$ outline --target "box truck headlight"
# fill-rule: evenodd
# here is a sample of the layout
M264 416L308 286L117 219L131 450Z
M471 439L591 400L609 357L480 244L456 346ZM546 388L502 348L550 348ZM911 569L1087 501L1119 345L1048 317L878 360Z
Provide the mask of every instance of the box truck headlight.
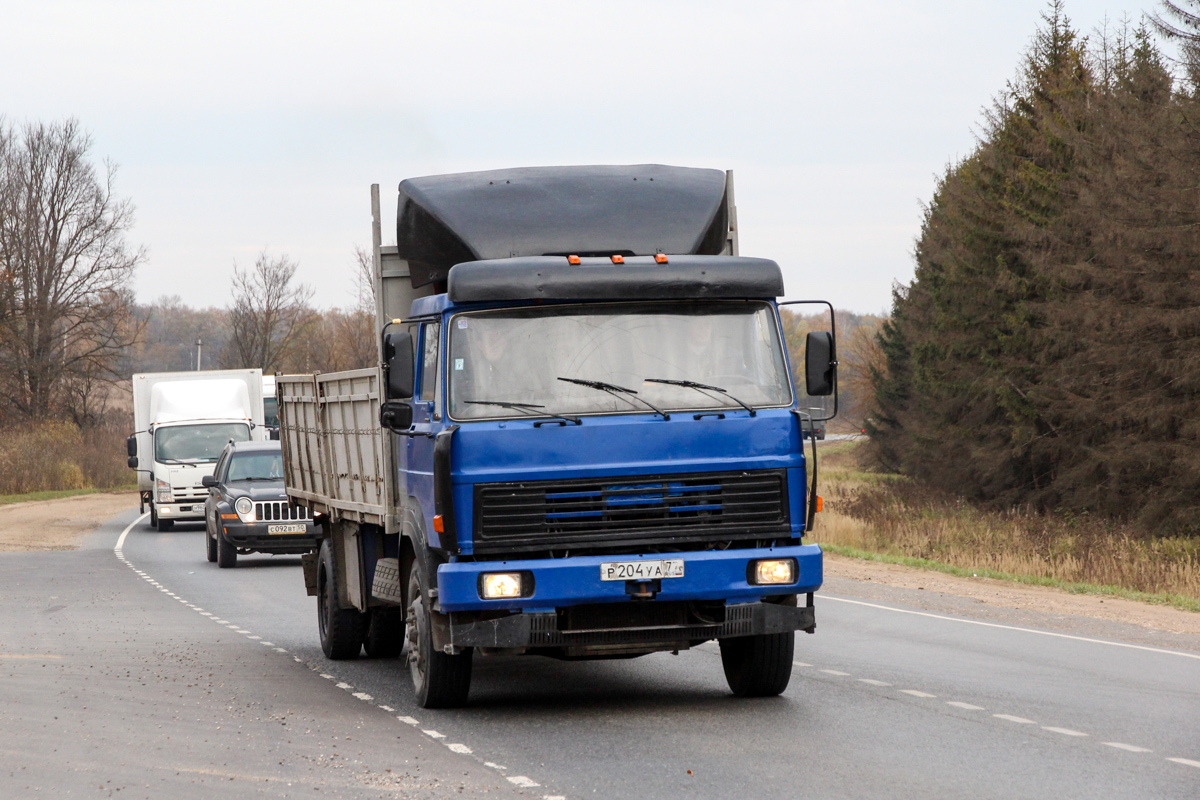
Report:
M795 583L797 578L796 561L790 557L785 559L766 559L752 562L750 573L750 582L756 585L785 585Z
M242 522L250 523L256 521L253 501L248 497L240 497L235 501L234 508Z
M156 479L157 502L162 503L169 503L173 500L171 487L169 483L161 479Z
M518 598L523 596L524 581L522 573L516 572L512 573L486 573L481 576L479 588L482 599L495 599Z

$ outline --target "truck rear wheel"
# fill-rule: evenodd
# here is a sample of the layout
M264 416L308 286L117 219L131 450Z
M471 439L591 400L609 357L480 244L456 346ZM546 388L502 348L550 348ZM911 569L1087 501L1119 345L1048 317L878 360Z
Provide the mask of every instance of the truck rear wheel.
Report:
M378 607L370 610L364 645L367 656L373 658L394 658L400 655L405 641L405 616L402 608Z
M364 615L355 609L343 609L339 607L338 596L337 573L333 559L331 541L324 538L320 547L318 562L318 620L321 645L326 657L337 661L356 658L362 648L366 628Z
M409 604L407 619L408 661L418 704L424 708L449 708L463 706L468 698L472 672L472 648L466 648L456 656L437 651L433 648L431 615L420 567L414 564L409 577L407 597Z
M795 636L794 631L785 633L757 635L720 639L719 644L724 671L731 691L738 697L762 697L780 695L787 687L791 676Z

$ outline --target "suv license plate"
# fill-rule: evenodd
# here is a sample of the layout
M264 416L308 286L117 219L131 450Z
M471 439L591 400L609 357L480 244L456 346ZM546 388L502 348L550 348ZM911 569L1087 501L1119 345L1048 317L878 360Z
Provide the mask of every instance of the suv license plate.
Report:
M306 529L305 524L270 524L267 529L267 534L287 534L304 533Z
M600 565L601 581L649 580L671 578L679 578L684 576L684 561L679 558L669 560L652 560L621 562L607 562Z

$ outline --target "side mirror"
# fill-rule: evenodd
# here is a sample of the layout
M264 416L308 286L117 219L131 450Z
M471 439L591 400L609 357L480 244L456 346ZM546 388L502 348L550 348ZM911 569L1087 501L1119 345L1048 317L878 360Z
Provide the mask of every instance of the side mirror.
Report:
M126 439L127 449L127 456L133 457L137 455L137 444L136 435L131 435Z
M381 406L380 417L381 426L387 429L395 431L405 431L412 427L413 417L413 407L408 403L397 401L388 401Z
M202 477L201 483L203 487L210 488L214 487L218 485L218 481L215 475L206 475Z
M384 357L387 373L387 389L386 394L388 399L408 399L414 396L414 371L413 342L411 333L404 331L385 333L383 344Z
M829 331L808 332L806 339L806 391L809 396L827 396L833 394L836 374L836 365L833 336Z
M130 456L127 460L127 464L130 469L137 469L138 465L138 460L137 456Z

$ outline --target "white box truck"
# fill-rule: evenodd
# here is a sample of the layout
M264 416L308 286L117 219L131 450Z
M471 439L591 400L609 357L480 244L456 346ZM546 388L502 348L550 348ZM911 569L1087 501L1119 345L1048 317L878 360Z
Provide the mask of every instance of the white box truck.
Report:
M204 521L204 502L209 490L201 485L204 476L212 474L218 456L229 441L265 440L262 373L260 369L245 369L139 374L132 376L135 432L127 439L129 466L137 471L141 510L150 507L150 525L161 531L169 530L176 521Z

